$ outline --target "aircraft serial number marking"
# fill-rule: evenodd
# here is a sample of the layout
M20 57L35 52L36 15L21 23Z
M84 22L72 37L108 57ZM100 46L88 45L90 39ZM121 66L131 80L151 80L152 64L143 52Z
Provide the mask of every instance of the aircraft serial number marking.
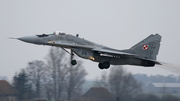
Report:
M87 55L87 51L82 51L82 55Z

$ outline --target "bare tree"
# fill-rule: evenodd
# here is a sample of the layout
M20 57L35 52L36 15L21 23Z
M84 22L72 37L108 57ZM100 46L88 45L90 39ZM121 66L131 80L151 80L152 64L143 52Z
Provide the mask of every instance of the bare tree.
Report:
M44 84L44 93L48 99L50 101L53 99L55 101L59 101L66 97L68 98L68 101L69 101L73 94L75 94L75 92L80 91L80 89L82 85L84 82L84 78L87 73L86 74L84 67L83 69L82 62L78 60L78 64L74 66L71 65L69 60L71 59L69 57L68 59L64 51L59 48L54 47L52 48L51 48L49 53L46 58L47 62L47 67L46 72L43 78Z
M128 98L132 97L137 93L141 91L141 84L136 81L131 74L132 73L129 73L125 70L121 67L123 66L118 66L120 67L113 67L111 68L109 76L108 77L105 73L101 78L101 79L97 81L99 85L107 88L114 94L118 101L121 101L128 100Z
M68 76L67 74L66 81L67 81L66 83L67 93L67 97L68 101L70 101L71 97L76 93L76 94L79 93L82 87L82 83L83 84L85 80L84 79L87 74L85 70L82 65L82 61L78 61L78 64L74 66L71 65L71 64L66 67L68 69L67 72Z
M42 61L34 60L36 61L33 61L29 62L28 66L27 66L26 70L28 77L29 80L32 81L36 88L37 98L40 98L41 96L40 91L41 93L41 89L42 77L43 77L46 70L46 66L44 62Z
M110 90L109 87L110 89L108 81L108 77L107 72L103 71L99 80L99 78L96 79L94 86L100 87L104 87L108 89L109 90Z
M160 93L164 94L163 95L163 97L168 95L168 87L167 89L166 85L164 85L161 90Z
M50 50L50 51L47 57L47 75L51 78L47 80L49 80L47 85L52 85L53 87L52 89L53 93L53 97L55 101L57 101L61 100L62 96L63 96L63 92L65 87L65 83L66 69L64 67L65 63L64 65L65 61L65 52L59 49L60 48L52 47ZM47 90L50 90L50 88L47 88ZM49 94L48 92L47 95Z
M53 85L51 77L48 77L51 75L46 75L43 77L43 81L44 83L42 87L43 87L43 91L42 91L44 96L49 100L47 101L51 101L53 98Z

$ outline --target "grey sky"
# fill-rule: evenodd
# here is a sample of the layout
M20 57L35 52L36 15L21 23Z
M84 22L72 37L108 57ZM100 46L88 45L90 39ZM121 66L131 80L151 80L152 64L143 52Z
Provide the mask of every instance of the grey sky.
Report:
M10 80L13 75L22 68L26 67L28 61L37 60L44 60L44 58L47 54L50 47L46 46L41 46L20 42L22 41L8 39L8 37L18 37L46 33L50 33L54 31L62 31L67 33L74 34L79 33L80 37L84 37L84 38L94 42L118 49L125 49L129 48L146 37L151 34L159 33L162 37L162 40L159 53L157 60L162 61L168 63L176 64L180 65L180 51L180 39L180 1L178 0L123 0L125 1L116 0L52 0L0 0L0 68L0 76L8 76ZM158 74L162 74L167 75L173 73L166 70L157 67L153 68L146 68L134 66L125 66L130 72L135 73ZM84 65L89 75L87 77L88 79L92 79L100 75L102 71L96 66L99 64L84 59L85 63ZM105 71L110 71L108 70L102 70Z

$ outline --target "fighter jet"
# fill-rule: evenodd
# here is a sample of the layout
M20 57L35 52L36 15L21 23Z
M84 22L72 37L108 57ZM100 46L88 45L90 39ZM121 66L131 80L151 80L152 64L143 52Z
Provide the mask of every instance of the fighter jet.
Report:
M51 34L44 34L31 36L21 37L16 39L29 43L31 43L39 45L44 45L60 47L71 55L71 64L76 66L77 62L74 58L74 54L75 54L82 58L91 60L99 63L98 66L101 69L107 69L112 65L133 65L138 66L151 67L155 66L155 64L161 65L161 63L155 60L158 53L160 45L161 37L158 33L154 35L152 34L143 40L131 47L130 49L120 50L115 49L98 44L95 43L84 39L85 38L80 38L78 34L75 36L68 34L60 32L54 32ZM69 52L65 49L69 49L72 51L70 52Z

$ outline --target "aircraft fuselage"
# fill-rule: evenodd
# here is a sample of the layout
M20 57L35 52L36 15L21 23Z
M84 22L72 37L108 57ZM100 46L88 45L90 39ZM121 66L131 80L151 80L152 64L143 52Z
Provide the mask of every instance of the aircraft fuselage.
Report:
M143 44L144 41L141 42L129 49L125 50L118 50L114 49L94 43L84 39L85 38L80 38L77 36L69 35L71 34L60 33L56 34L55 32L52 34L44 34L40 35L32 36L17 38L18 39L25 42L32 43L40 45L57 46L55 47L67 48L71 50L72 52L76 54L80 57L85 59L89 59L95 62L99 62L99 66L101 69L106 68L106 69L109 68L110 64L115 65L133 65L150 67L155 65L155 63L153 59L156 59L155 55L156 56L159 49L159 44L158 46L159 41L157 41L157 46L156 43L156 39L155 42L154 43L154 39L150 37L154 37L155 35L152 35L145 39L146 42L146 39L148 44L149 45ZM155 38L159 40L162 38L158 35L157 34ZM150 48L148 47L152 44L154 48ZM153 41L149 40L152 39L153 39ZM142 49L141 47L142 44ZM157 53L152 53L155 52ZM142 52L142 56L141 54Z

